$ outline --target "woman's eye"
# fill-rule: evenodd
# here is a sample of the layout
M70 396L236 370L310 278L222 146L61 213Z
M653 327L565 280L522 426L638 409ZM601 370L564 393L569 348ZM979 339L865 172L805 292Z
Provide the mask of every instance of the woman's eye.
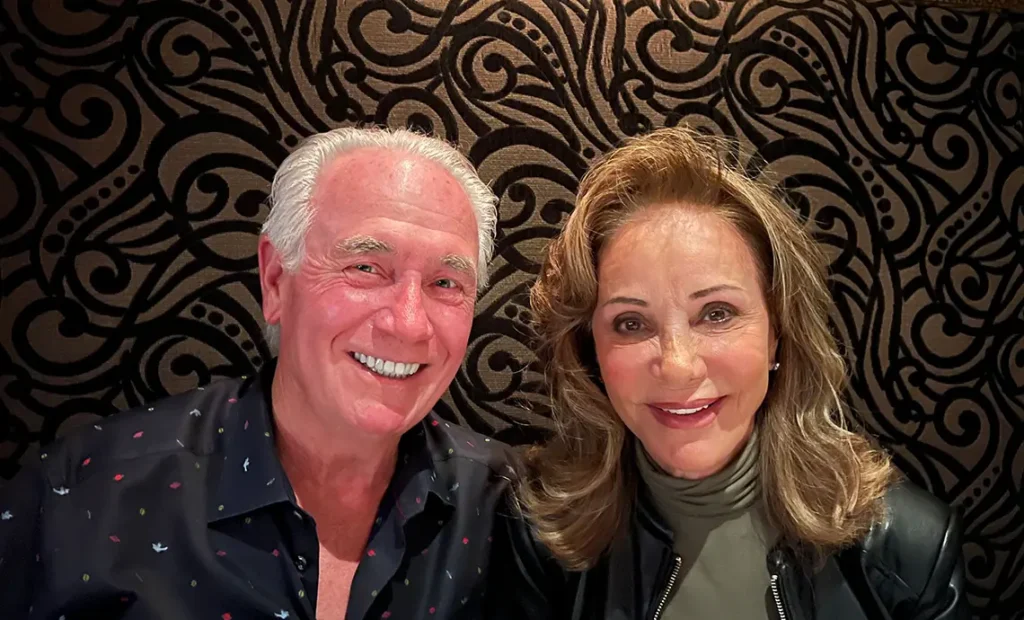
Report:
M616 331L623 333L634 333L643 330L643 323L641 320L634 318L625 318L616 321L615 326Z
M708 310L705 314L705 319L710 322L715 323L722 323L728 321L734 314L726 308L721 307L717 307Z

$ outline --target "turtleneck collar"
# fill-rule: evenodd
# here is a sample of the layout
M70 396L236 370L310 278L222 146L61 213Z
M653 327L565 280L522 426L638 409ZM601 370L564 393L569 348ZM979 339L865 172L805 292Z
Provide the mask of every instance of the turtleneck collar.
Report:
M636 460L641 479L649 489L651 498L659 513L667 517L681 517L714 518L729 517L748 509L759 499L760 492L758 432L756 426L739 455L722 470L703 479L691 480L675 477L667 473L649 456L644 448L637 441Z

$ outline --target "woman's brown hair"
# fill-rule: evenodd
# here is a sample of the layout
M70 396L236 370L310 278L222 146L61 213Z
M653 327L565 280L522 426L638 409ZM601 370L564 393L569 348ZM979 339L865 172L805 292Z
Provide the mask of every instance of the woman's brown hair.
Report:
M530 297L539 349L551 396L556 433L551 441L526 453L527 470L519 489L520 502L541 540L568 569L583 569L593 565L623 528L635 499L636 478L630 436L601 389L590 324L598 293L597 262L600 252L626 221L647 206L668 204L712 210L736 227L758 259L771 321L779 340L777 358L780 363L757 418L761 449L760 465L764 503L768 517L785 540L821 556L858 540L883 513L882 497L895 476L889 457L863 436L847 429L840 397L845 385L845 365L827 323L832 301L826 285L824 254L774 188L747 175L734 161L736 145L677 126L659 130L627 142L594 165L581 181L576 206L560 235L552 243Z

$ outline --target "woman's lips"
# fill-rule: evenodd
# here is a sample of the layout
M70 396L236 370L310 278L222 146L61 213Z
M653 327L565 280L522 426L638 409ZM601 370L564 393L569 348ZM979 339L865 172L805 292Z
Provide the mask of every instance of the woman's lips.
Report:
M660 424L672 429L697 429L711 424L717 416L725 397L721 397L717 399L706 399L702 401L695 400L684 403L667 403L649 404L648 408ZM683 411L695 409L700 409L692 413L673 413L668 410L670 408L677 411Z

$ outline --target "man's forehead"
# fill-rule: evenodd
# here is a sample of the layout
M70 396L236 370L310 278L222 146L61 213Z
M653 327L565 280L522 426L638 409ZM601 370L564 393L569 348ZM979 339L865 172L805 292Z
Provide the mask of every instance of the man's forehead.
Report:
M403 187L428 182L433 186L450 184L451 189L458 187L458 183L446 168L440 164L417 154L399 150L376 147L361 147L340 154L324 165L317 180L317 188L331 191L339 189L367 189Z

